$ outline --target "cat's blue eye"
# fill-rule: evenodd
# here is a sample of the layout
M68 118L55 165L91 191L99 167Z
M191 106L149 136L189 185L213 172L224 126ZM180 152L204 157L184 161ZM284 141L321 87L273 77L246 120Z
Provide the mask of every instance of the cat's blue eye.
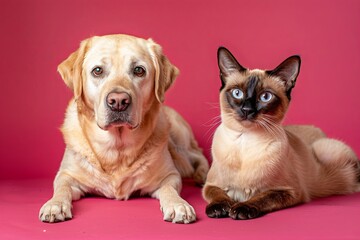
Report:
M269 102L273 97L273 94L269 92L265 92L260 95L260 100L265 103Z
M242 99L243 97L243 92L239 89L233 89L232 92L232 96L237 99Z

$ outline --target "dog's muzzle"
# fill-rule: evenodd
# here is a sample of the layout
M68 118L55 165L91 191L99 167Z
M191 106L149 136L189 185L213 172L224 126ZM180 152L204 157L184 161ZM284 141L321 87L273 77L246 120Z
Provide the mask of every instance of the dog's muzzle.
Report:
M128 93L124 92L111 92L107 95L106 100L107 107L112 111L115 112L121 112L126 111L126 109L130 106L131 102L131 97Z
M107 94L105 99L106 113L106 120L103 124L97 125L102 129L106 130L110 127L118 127L125 126L131 129L134 129L138 127L138 123L133 122L131 111L132 111L132 98L130 94L123 91L114 90Z

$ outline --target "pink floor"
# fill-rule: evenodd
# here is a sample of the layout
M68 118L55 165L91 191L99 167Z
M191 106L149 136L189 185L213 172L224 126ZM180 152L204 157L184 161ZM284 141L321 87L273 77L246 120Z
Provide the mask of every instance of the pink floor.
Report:
M32 180L0 181L0 239L360 239L360 225L359 221L360 211L360 193L347 196L338 196L316 200L307 204L269 214L261 218L244 221L236 221L229 219L210 219L204 214L205 203L202 199L200 188L194 187L191 181L185 181L182 196L193 205L197 213L198 219L196 223L186 225L163 222L158 201L150 198L139 198L126 201L118 201L94 197L81 199L73 204L74 219L66 222L54 224L43 223L38 220L38 211L41 206L52 194L52 180L48 180Z
M250 68L273 68L290 55L300 54L302 58L301 70L293 94L292 103L286 118L287 124L312 124L321 128L330 136L344 141L352 147L360 158L360 81L358 76L360 67L360 0L282 0L262 1L240 0L91 0L85 1L63 0L50 1L42 0L3 0L0 9L1 48L0 141L0 240L17 239L163 239L171 240L206 239L242 240L257 239L360 239L360 194L330 197L247 221L234 221L230 219L208 219L204 212L205 206L200 189L186 181L182 196L194 206L199 220L191 225L177 225L163 221L158 201L154 199L134 199L124 202L99 198L86 198L74 203L74 217L71 221L55 224L42 223L38 219L38 212L43 203L51 197L53 179L60 165L65 145L59 130L64 118L64 111L72 95L56 70L59 63L78 47L81 40L91 36L115 33L124 33L146 38L152 38L162 46L165 54L181 71L174 85L166 94L165 103L179 111L192 127L199 143L210 161L211 140L219 115L219 89L221 85L216 57L217 47L222 46L228 47L243 65Z

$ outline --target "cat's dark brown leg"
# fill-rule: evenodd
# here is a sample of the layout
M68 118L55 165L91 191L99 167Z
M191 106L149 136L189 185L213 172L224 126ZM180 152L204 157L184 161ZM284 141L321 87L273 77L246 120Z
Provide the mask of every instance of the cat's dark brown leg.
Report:
M267 213L299 204L301 201L299 197L295 195L294 191L288 190L270 190L263 192L256 195L252 198L247 201L234 204L231 208L229 212L229 216L234 219L241 219L241 220L257 218Z
M214 186L205 186L203 193L204 197L209 203L206 208L206 213L208 217L215 218L219 218L228 217L229 215L229 211L231 207L235 202L227 195L225 191L218 187Z

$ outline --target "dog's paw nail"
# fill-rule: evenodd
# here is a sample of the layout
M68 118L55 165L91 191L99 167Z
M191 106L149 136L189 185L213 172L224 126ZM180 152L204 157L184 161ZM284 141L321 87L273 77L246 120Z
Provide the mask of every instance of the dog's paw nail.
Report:
M72 218L71 210L71 204L63 202L50 200L48 202L44 204L40 210L39 217L39 219L43 222L47 222L52 223L57 222L61 222Z
M194 210L192 206L191 206L187 203L181 203L179 204L174 204L174 205L170 207L164 208L164 219L165 221L169 221L175 223L182 223L187 224L196 221L196 215Z

